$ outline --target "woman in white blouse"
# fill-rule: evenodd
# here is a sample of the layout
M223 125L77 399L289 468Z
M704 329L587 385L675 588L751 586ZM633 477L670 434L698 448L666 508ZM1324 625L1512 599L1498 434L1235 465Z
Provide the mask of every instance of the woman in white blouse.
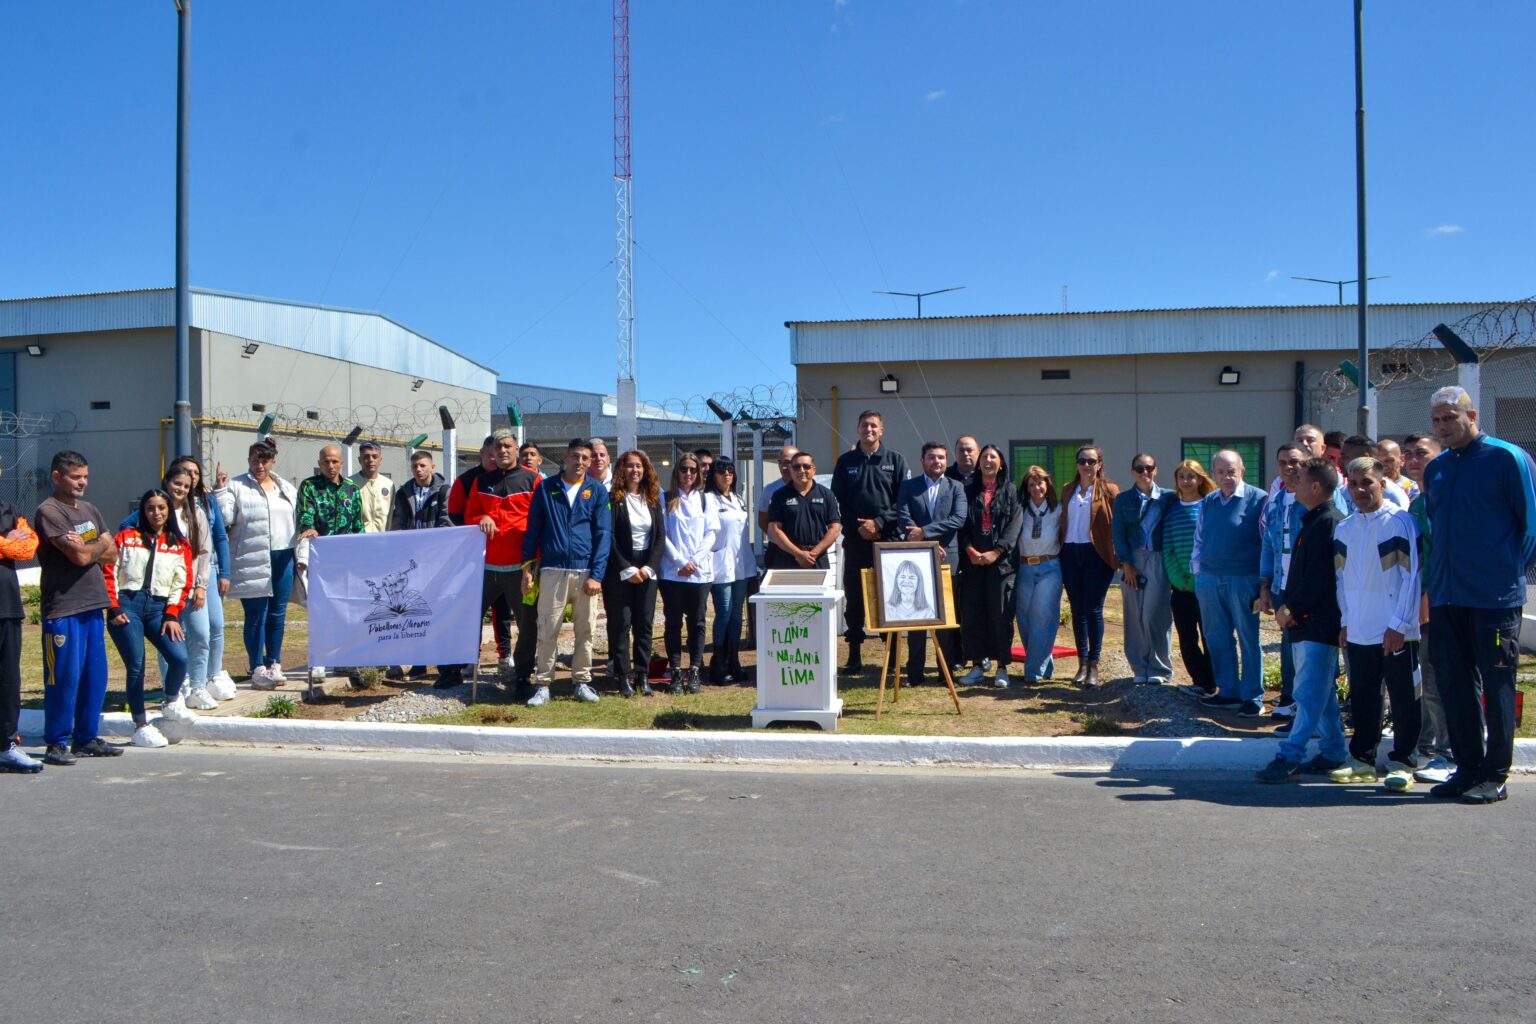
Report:
M1062 511L1053 483L1044 467L1033 465L1027 469L1019 489L1023 523L1019 536L1017 569L1014 593L1014 609L1020 637L1026 649L1024 672L1026 685L1035 685L1052 674L1054 665L1052 654L1059 626L1063 583L1060 559L1061 541L1059 534Z
M1059 555L1065 590L1068 598L1079 665L1073 683L1097 688L1104 627L1103 607L1112 578L1118 566L1112 538L1113 502L1119 488L1104 475L1102 450L1092 445L1084 445L1076 451L1076 475L1063 491L1060 501L1064 511L1060 520L1061 550Z
M702 660L707 596L714 577L713 551L720 524L716 503L706 497L702 484L699 460L692 454L683 454L674 465L670 488L665 497L664 542L660 586L664 617L664 641L670 669L670 693L700 693L699 669ZM689 663L685 669L682 662L682 626L687 622Z
M705 493L715 505L720 523L713 554L713 581L711 591L715 613L712 641L713 645L709 668L710 681L717 684L743 681L745 673L740 663L740 654L744 600L750 582L757 572L755 555L746 537L748 514L745 503L738 492L738 483L733 461L723 456L713 461Z
M646 454L633 449L622 454L614 468L614 485L611 493L612 545L603 586L609 649L619 692L625 697L653 694L648 681L659 573L665 540L658 476Z

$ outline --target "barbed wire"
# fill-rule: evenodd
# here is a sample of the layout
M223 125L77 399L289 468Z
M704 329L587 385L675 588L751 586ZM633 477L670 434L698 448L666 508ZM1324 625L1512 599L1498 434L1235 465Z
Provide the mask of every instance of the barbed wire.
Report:
M1430 329L1418 336L1371 350L1369 375L1374 388L1378 390L1429 383L1451 372L1456 363ZM1521 300L1491 307L1468 315L1448 326L1485 360L1509 349L1536 347L1536 295ZM1329 407L1358 393L1358 388L1339 367L1309 371L1304 386L1313 391L1323 407Z
M664 421L691 432L716 430L721 420L708 403L713 401L740 421L778 421L794 419L797 415L797 392L793 384L781 381L773 384L743 385L732 390L676 398L646 399L637 402L637 418L642 421ZM525 419L530 416L554 416L586 414L595 417L613 418L617 412L616 400L611 396L584 398L530 393L503 392L498 400L514 405Z
M360 426L364 435L383 437L411 437L424 432L431 433L441 429L439 407L445 407L456 422L470 423L488 419L491 410L486 400L445 397L436 399L422 399L408 406L392 405L364 405L326 408L286 402L268 404L261 409L254 409L249 404L212 407L205 410L203 419L215 421L211 425L255 425L263 416L274 415L274 432L281 433L285 428L343 436Z

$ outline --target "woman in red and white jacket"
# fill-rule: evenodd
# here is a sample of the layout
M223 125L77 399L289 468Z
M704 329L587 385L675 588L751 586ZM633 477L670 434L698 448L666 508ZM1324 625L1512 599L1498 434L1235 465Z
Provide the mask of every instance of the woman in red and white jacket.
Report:
M139 526L120 531L116 536L118 559L103 566L109 600L108 629L126 669L126 689L135 727L132 744L145 747L164 747L168 741L148 720L144 703L145 642L146 638L166 660L162 716L177 723L195 720L196 714L186 707L180 691L187 672L188 654L179 617L192 592L194 551L170 513L170 499L165 491L157 488L147 491L139 502Z

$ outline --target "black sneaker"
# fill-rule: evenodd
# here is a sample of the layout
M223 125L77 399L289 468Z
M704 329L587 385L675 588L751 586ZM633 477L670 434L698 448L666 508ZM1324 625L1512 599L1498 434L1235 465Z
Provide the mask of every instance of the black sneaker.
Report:
M1473 786L1460 796L1459 801L1464 804L1492 804L1507 799L1507 791L1505 785L1489 779L1485 779Z
M1250 718L1258 718L1263 717L1266 713L1262 704L1259 700L1250 700L1242 703L1237 712L1239 717Z
M1458 799L1469 792L1482 781L1476 774L1458 769L1446 782L1436 785L1430 789L1430 796L1439 799Z
M121 756L124 752L123 748L109 743L98 736L84 744L72 745L71 750L72 754L89 757L114 757Z
M1237 708L1245 703L1241 698L1223 696L1218 693L1198 699L1202 706L1213 708Z
M56 766L71 766L77 763L75 758L71 756L70 752L64 743L48 745L43 760L45 764Z
M1273 761L1263 769L1255 773L1255 781L1267 784L1278 784L1298 781L1302 772L1302 766L1285 759L1283 755L1276 755Z

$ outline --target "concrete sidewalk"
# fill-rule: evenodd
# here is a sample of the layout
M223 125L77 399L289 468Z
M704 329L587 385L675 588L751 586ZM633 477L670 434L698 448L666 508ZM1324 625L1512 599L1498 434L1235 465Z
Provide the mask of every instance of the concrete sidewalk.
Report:
M596 760L816 764L934 765L1040 769L1254 771L1268 763L1278 750L1278 738L982 737L879 736L781 730L721 731L553 729L314 721L206 716L185 727L157 719L157 726L173 741L348 750L433 751L469 754L508 754ZM115 713L102 716L102 735L124 739L133 733L130 715ZM1515 771L1536 773L1536 740L1516 740ZM20 728L24 737L37 738L43 727L42 711L22 711Z

